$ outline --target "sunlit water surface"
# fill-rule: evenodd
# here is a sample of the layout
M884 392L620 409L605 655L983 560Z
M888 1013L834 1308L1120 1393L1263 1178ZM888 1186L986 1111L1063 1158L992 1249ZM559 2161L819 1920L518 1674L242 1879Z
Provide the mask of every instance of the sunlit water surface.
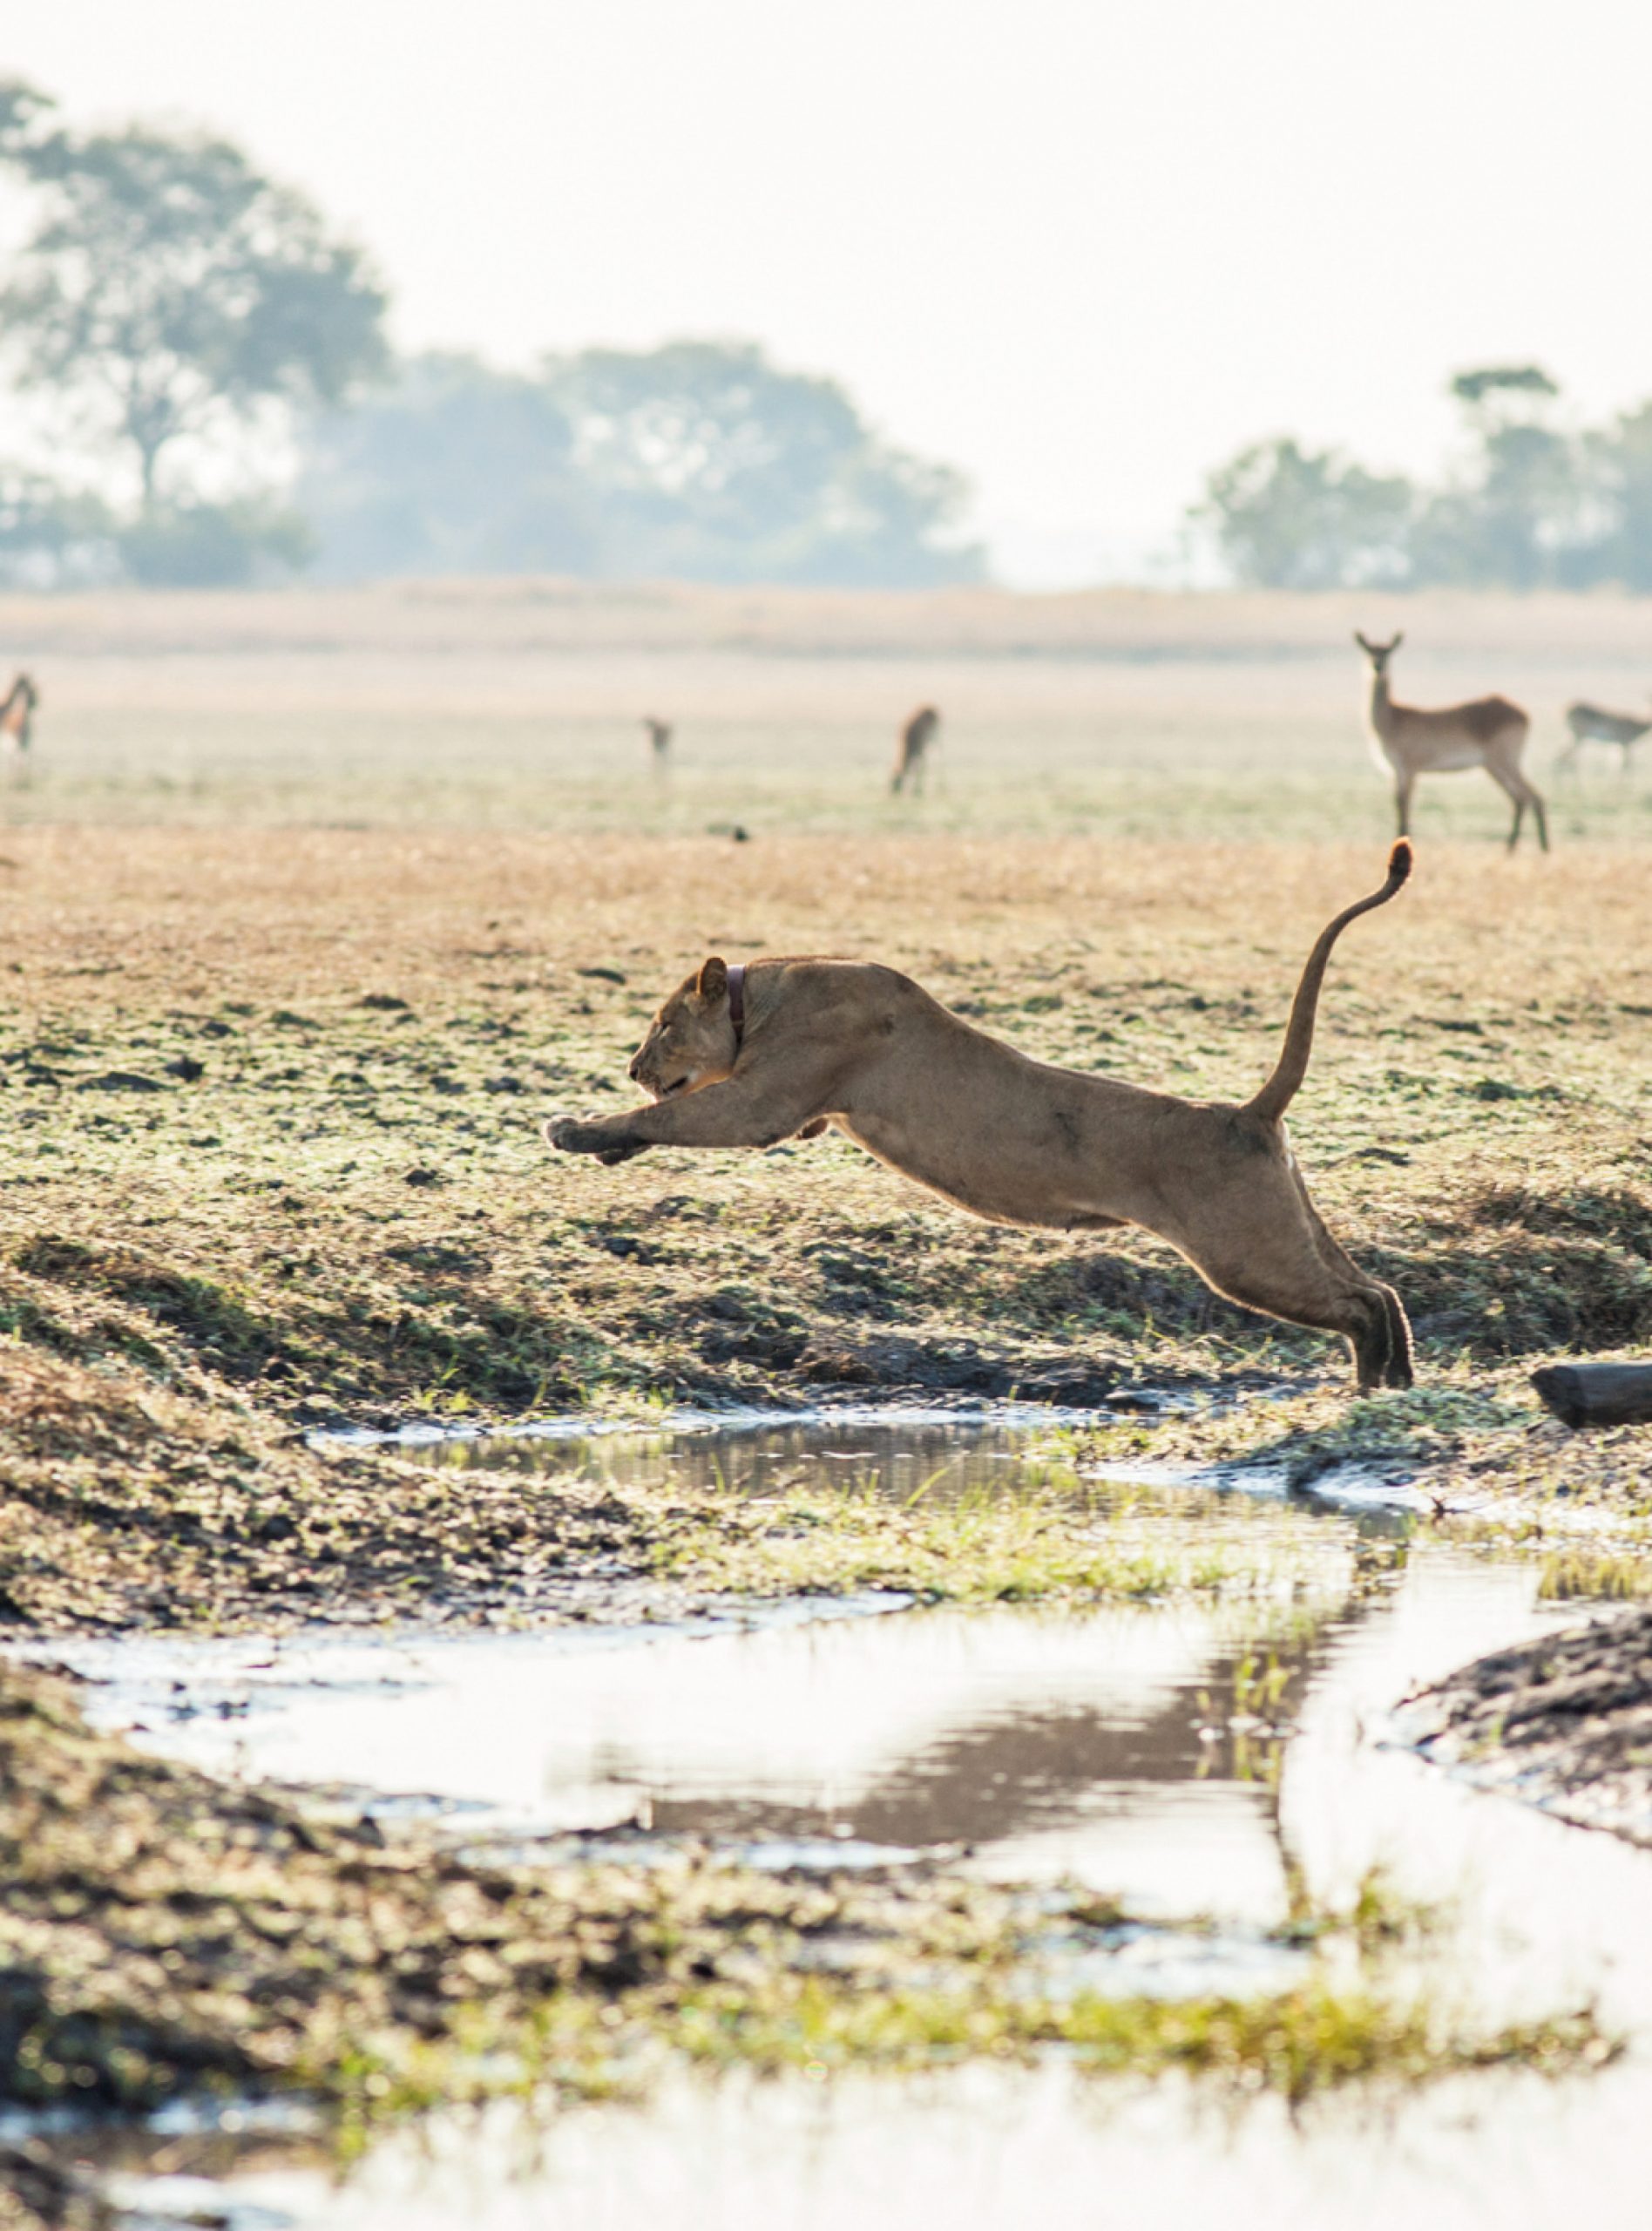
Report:
M1226 1923L1212 1958L1234 1962L1284 1909L1287 1861L1333 1901L1380 1865L1403 1892L1452 1904L1433 1982L1448 1998L1494 2020L1595 2004L1632 2048L1616 2066L1563 2082L1492 2074L1397 2099L1336 2099L1293 2120L1276 2099L1222 2104L1176 2081L1146 2087L1088 2081L1057 2058L1031 2072L968 2068L918 2080L673 2081L646 2106L445 2118L381 2140L342 2181L287 2149L186 2136L147 2145L119 2190L153 2217L331 2231L508 2231L566 2223L586 2231L651 2231L667 2210L711 2227L974 2225L1251 2226L1627 2227L1652 2221L1644 2133L1652 2126L1652 1856L1451 1780L1391 1742L1388 1713L1411 1691L1479 1654L1580 1617L1537 1601L1532 1565L1432 1544L1402 1552L1368 1521L1322 1512L1323 1557L1297 1600L1235 1609L922 1610L890 1597L776 1606L669 1629L587 1628L538 1636L78 1643L50 1652L100 1679L93 1715L150 1747L219 1770L329 1787L351 1808L430 1811L459 1840L713 1838L762 1863L863 1861L944 1848L955 1863L1008 1880L1077 1877L1147 1912L1210 1914ZM700 1466L755 1489L798 1468L950 1493L1018 1481L1013 1441L943 1421L886 1420L603 1446L604 1465ZM1272 1659L1278 1699L1258 1711L1245 1684Z

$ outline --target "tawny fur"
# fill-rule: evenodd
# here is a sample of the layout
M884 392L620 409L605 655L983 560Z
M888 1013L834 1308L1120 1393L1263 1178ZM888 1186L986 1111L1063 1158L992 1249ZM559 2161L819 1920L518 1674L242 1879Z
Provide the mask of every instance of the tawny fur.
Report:
M1356 630L1354 639L1372 667L1368 719L1372 744L1379 758L1393 772L1398 835L1408 835L1412 793L1419 774L1462 771L1483 767L1515 806L1508 847L1517 844L1526 810L1532 808L1541 848L1549 849L1544 800L1522 771L1521 760L1530 728L1530 716L1518 704L1495 695L1437 709L1421 709L1393 701L1387 676L1388 664L1404 638L1398 632L1387 645L1372 643Z
M1139 1225L1172 1244L1214 1289L1250 1309L1348 1338L1362 1389L1412 1383L1407 1320L1393 1289L1363 1273L1330 1235L1310 1200L1282 1119L1307 1068L1322 979L1335 940L1351 920L1391 899L1411 871L1410 845L1394 845L1385 885L1334 918L1309 955L1274 1075L1246 1105L1197 1102L1033 1061L949 1013L906 976L874 964L814 958L760 960L745 973L743 1036L731 1020L727 964L710 958L664 1002L629 1068L653 1103L591 1121L557 1119L545 1127L551 1145L614 1164L653 1147L760 1148L833 1125L885 1163L968 1211L995 1222L1074 1231Z
M890 783L891 793L899 794L909 785L920 795L923 790L927 753L938 729L940 716L937 709L927 704L916 709L903 726L898 737L897 758Z

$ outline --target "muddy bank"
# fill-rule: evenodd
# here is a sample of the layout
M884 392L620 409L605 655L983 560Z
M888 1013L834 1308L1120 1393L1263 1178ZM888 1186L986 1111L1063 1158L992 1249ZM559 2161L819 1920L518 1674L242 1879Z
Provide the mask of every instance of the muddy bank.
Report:
M1353 1405L1337 1345L1232 1308L1153 1243L1121 1233L1106 1246L977 1224L917 1195L841 1139L729 1156L660 1153L609 1173L560 1166L538 1137L545 1113L613 1105L654 997L682 972L685 925L739 953L836 945L885 957L1030 1055L1215 1097L1252 1089L1303 947L1344 870L1322 851L1269 850L1267 871L1197 847L1116 847L884 840L874 876L859 838L797 839L731 865L727 843L391 836L289 830L275 838L130 830L17 833L0 1024L0 1624L243 1627L314 1617L540 1616L573 1580L648 1571L650 1536L625 1516L478 1477L444 1497L389 1451L321 1459L303 1445L316 1427L656 1414L664 1404L812 1406L836 1400L1043 1400L1087 1408L1131 1462L1278 1461L1294 1483L1347 1461L1410 1473L1453 1503L1495 1486L1628 1503L1641 1452L1614 1437L1549 1441L1525 1377L1540 1353L1638 1352L1652 1326L1652 1207L1640 1177L1646 1079L1635 956L1645 878L1569 853L1485 957L1492 888L1471 854L1418 887L1435 926L1414 950L1352 949L1338 963L1335 1053L1321 1058L1296 1134L1326 1217L1356 1257L1398 1285L1418 1331L1418 1399ZM1144 1387L1190 1397L1181 1420L1131 1415ZM1609 901L1623 933L1580 940ZM1447 984L1425 955L1458 954Z
M1469 1879L1483 1832L1496 1848L1490 1895L1518 1909L1555 1875L1550 1848L1511 1868L1510 1841L1572 1832L1464 1793L1356 1733L1406 1686L1509 1638L1558 1629L1530 1559L1403 1539L1393 1524L1269 1498L1124 1488L1053 1493L1065 1529L1042 1533L1039 1496L993 1496L993 1437L970 1435L954 1478L936 1476L958 1429L872 1414L832 1427L611 1441L612 1461L690 1550L717 1495L735 1504L752 1569L806 1575L891 1555L932 1560L938 1590L991 1581L996 1609L897 1609L898 1598L787 1604L672 1631L304 1634L234 1640L135 1635L28 1645L31 1665L0 1658L0 2089L40 2110L90 2103L126 2132L132 2160L181 2157L132 2119L159 2106L166 2133L198 2129L203 2101L301 2131L311 2160L370 2119L511 2092L549 2133L581 2119L544 2109L620 2092L645 2130L660 2094L705 2069L847 2079L971 2064L989 2086L1059 2065L1076 2087L1101 2074L1199 2076L1188 2112L1208 2112L1209 2088L1278 2108L1351 2085L1339 2113L1486 2064L1580 2077L1609 2059L1641 1998L1585 1997L1596 1944L1637 1927L1639 1877L1588 1898L1589 1943L1479 1967L1480 1933L1432 1902ZM100 2150L23 2123L48 2142L21 2170L65 2174L64 2201L96 2199ZM1082 1556L1087 1589L1029 1614L1012 1599L1048 1590ZM576 1484L593 1451L550 1444ZM1408 1851L1431 1872L1403 1885L1385 1870ZM1643 1856L1574 1836L1630 1870ZM45 1669L55 1650L96 1687ZM1327 1870L1321 1831L1334 1818L1340 1851ZM557 1468L518 1481L554 1492Z
M1405 1705L1400 1723L1422 1755L1483 1786L1519 1796L1569 1821L1611 1831L1639 1844L1652 1846L1652 1611L1642 1610L1597 1619L1579 1630L1483 1658Z

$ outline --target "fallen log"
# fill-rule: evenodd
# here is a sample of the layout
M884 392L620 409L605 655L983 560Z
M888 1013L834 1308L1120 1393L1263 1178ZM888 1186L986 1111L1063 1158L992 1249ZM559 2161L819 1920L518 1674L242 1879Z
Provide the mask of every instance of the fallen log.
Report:
M1568 1364L1546 1366L1531 1374L1531 1383L1545 1406L1573 1429L1652 1422L1652 1363L1640 1364Z

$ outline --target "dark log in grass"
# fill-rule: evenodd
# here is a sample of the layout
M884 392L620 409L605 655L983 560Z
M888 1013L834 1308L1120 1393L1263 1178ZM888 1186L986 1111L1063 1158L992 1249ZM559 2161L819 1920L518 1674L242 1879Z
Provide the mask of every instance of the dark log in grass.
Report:
M1652 1363L1561 1365L1547 1366L1532 1374L1531 1382L1544 1405L1573 1429L1652 1422Z

